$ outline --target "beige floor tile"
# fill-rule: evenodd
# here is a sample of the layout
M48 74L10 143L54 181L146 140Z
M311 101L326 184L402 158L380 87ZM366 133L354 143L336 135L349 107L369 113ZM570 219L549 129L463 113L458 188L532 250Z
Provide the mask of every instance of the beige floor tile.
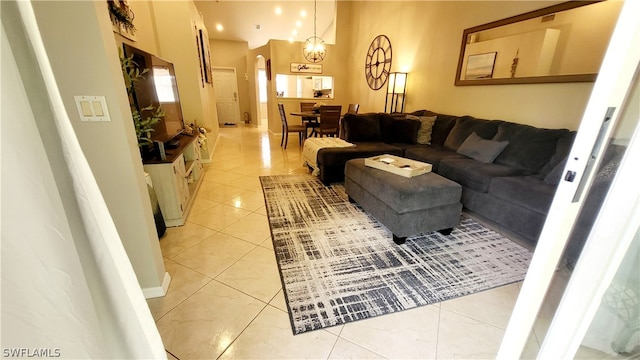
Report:
M220 204L219 202L212 201L204 198L196 196L194 199L193 203L189 212L188 216L191 216L212 208Z
M256 213L257 213L267 216L267 213L266 206L262 206L262 207L254 211Z
M216 359L240 334L256 316L267 305L249 296L222 284L212 281L163 317L157 323L162 340L166 349L179 359Z
M274 249L273 242L271 236L272 235L270 235L266 237L265 240L260 243L260 246L273 251Z
M224 203L242 194L247 192L248 190L228 185L219 184L211 182L206 184L202 184L198 192L197 197L203 198L209 200L221 203Z
M256 247L244 257L234 264L221 274L216 277L217 280L267 303L274 297L281 288L280 276L278 271L274 253L261 247Z
M259 192L262 193L262 189L260 181L258 177L250 176L252 177L245 177L241 179L238 179L233 185L237 187L241 188L255 192Z
M215 233L215 231L209 228L187 221L183 226L177 227L169 227L164 235L160 240L160 246L164 257L171 258L181 252L195 245Z
M239 174L228 171L221 171L213 171L209 173L205 176L205 181L219 184L230 185L234 185L235 182L243 179L245 177L241 174Z
M166 260L165 265L166 271L171 275L171 281L166 295L163 297L147 299L147 303L155 320L159 319L206 284L212 280L210 278L187 268L170 260Z
M511 314L519 293L519 288L517 284L511 284L496 288L442 302L441 309L445 309L503 329L507 327Z
M249 190L225 202L227 204L239 208L251 211L257 210L265 206L264 196L260 187L258 191L253 191Z
M229 205L222 204L213 208L205 210L199 213L189 217L189 221L216 231L221 230L252 213L247 210L239 209Z
M272 299L269 303L270 305L275 307L283 311L288 313L288 309L285 298L284 293L282 289L281 288L278 292Z
M166 352L167 360L178 360L177 358L170 353L168 352Z
M336 340L336 336L322 330L312 331L304 334L293 336L287 313L268 305L228 349L222 354L221 359L327 359Z
M388 358L417 359L435 359L438 336L438 315L440 310L433 306L425 306L417 308L345 324L339 336L368 350Z
M438 338L437 359L494 359L497 353L505 330L441 308Z
M175 261L193 270L212 278L214 278L220 274L251 251L256 245L233 237L222 233L216 233L208 238L189 249L182 252L174 258Z
M360 346L345 340L341 338L339 338L334 347L328 359L387 359L380 355L370 351Z
M254 213L250 213L237 221L221 230L223 233L248 241L257 245L262 243L267 236L270 236L270 230L267 218L266 216Z

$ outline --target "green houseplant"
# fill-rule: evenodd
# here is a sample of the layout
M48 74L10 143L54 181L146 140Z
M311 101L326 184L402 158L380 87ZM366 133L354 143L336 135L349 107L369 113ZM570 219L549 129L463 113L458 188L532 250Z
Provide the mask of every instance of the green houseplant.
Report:
M162 108L159 105L156 109L152 104L143 108L138 108L133 100L133 96L136 84L139 80L144 79L149 70L148 68L141 70L133 60L133 55L125 58L120 50L120 58L123 75L129 98L133 120L139 147L147 146L153 144L150 133L154 131L154 126L163 118L165 114Z

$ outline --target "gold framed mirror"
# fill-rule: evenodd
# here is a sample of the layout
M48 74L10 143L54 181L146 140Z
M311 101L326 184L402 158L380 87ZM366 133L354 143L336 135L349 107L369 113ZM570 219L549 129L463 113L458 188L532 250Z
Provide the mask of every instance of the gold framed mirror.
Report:
M623 2L618 0L597 1L570 1L464 30L463 33L455 81L455 86L480 85L579 82L591 82L595 80L618 17Z

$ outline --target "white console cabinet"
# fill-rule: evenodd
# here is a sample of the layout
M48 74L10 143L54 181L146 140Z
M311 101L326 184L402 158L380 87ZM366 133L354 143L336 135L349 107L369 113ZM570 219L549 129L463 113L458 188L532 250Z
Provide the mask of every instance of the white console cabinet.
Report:
M167 160L152 160L144 162L144 170L150 175L166 225L170 227L183 225L193 202L194 196L199 187L204 175L200 150L196 137L182 135L178 138L180 145L175 149L166 149Z

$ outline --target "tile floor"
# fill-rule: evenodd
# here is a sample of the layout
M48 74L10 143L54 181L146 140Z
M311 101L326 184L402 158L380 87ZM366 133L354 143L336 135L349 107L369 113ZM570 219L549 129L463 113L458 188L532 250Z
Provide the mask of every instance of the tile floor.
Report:
M206 165L206 173L185 225L168 229L160 243L166 267L172 279L167 295L162 298L149 299L148 302L170 359L258 359L262 358L373 359L486 359L495 357L520 288L518 283L428 306L293 336L274 255L259 176L276 174L309 173L302 165L301 150L294 136L285 151L279 146L280 138L253 127L240 125L232 128L222 128L211 163ZM522 357L535 358L541 340L532 332Z

